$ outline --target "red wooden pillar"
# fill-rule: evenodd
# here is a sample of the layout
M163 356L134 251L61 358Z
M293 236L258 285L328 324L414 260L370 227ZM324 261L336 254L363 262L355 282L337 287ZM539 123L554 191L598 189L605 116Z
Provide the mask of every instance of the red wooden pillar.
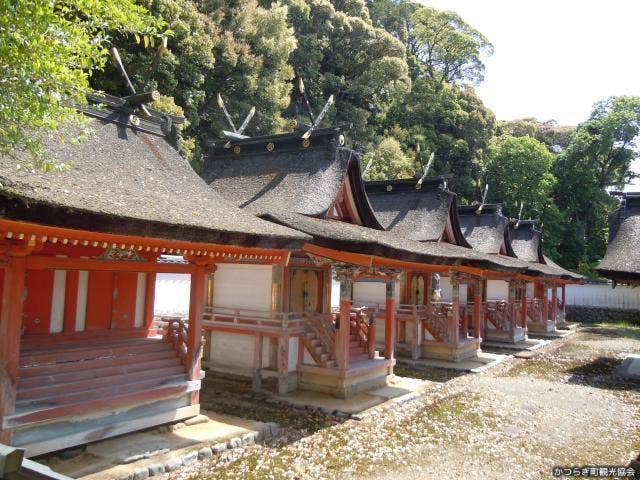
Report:
M5 269L2 294L2 304L0 312L0 443L10 445L12 438L12 430L1 430L5 416L14 413L15 408L20 349L20 336L23 312L26 266L26 257L22 256L11 257Z
M463 337L465 340L468 336L468 327L469 329L468 320L468 312L469 288L468 283L464 284L464 285L467 290L467 300L462 318L462 331Z
M509 280L508 285L508 301L507 299L508 304L509 322L510 331L514 333L517 321L516 317L515 300L515 280Z
M196 264L195 270L191 275L190 298L188 335L187 354L187 368L188 376L190 381L199 381L201 377L202 339L202 317L204 312L206 271L204 264ZM199 391L196 391L191 394L191 404L195 405L199 403Z
M549 318L548 299L548 291L547 286L543 284L542 287L542 303L543 301L542 310L542 323L546 323L547 322Z
M393 277L386 281L385 330L385 336L384 353L386 359L393 359L395 354L396 332L395 309L395 300L394 296L395 286L395 280Z
M561 287L561 306L562 316L563 322L566 322L566 284L563 283Z
M554 324L557 322L558 304L557 291L557 285L554 284L552 290L552 305L551 314L552 320Z
M527 285L525 281L522 286L521 307L523 319L523 323L522 324L526 334L527 330L528 312L527 289Z
M336 362L339 369L346 370L349 368L349 355L350 333L351 322L350 318L352 303L352 296L353 280L351 270L345 268L338 271L338 278L340 282L340 317L339 328L336 333Z
M473 304L473 333L475 338L481 340L482 306L482 295L481 291L482 287L482 282L480 279L474 289Z
M452 294L452 325L450 326L451 336L451 342L456 345L459 344L460 304L460 293L459 282L456 274L452 272L451 276Z

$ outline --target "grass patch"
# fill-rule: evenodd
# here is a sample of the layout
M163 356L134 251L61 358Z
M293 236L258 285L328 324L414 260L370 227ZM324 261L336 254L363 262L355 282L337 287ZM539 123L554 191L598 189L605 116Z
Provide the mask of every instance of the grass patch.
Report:
M443 369L428 367L415 368L404 366L394 366L394 374L401 377L406 377L430 381L439 383L443 383L466 374L467 372L449 369Z

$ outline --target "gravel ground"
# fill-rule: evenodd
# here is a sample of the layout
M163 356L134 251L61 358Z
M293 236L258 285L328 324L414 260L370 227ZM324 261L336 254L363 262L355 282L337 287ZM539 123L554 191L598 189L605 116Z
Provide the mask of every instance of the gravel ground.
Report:
M203 408L264 421L275 421L281 425L281 436L266 445L231 451L210 461L175 472L170 479L373 479L377 480L451 478L477 479L552 478L553 466L626 465L640 452L640 383L623 383L612 374L627 353L640 353L640 328L608 325L581 327L577 333L551 344L529 359L511 359L481 374L462 375L444 370L416 370L398 368L395 374L430 380L430 387L422 397L407 403L379 408L359 422L274 403L269 395L256 395L243 383L209 376L202 393Z

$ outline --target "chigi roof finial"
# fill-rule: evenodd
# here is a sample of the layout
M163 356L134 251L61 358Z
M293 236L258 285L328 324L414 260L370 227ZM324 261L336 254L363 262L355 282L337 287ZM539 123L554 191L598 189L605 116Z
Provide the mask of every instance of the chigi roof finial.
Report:
M426 166L424 168L422 177L419 179L416 185L416 189L420 189L422 185L422 184L428 175L428 173L433 163L435 156L435 152L432 152L430 156Z
M485 204L486 204L486 198L488 193L489 187L488 182L485 186L481 202L476 211L476 214L481 214Z
M518 218L514 226L514 229L520 228L519 227L522 217L522 215L524 204L523 200L522 202L521 200L520 207L518 215Z
M244 131L255 114L255 108L253 105L251 108L240 127L236 128L232 118L227 109L220 93L217 93L217 102L224 114L232 130L232 131L223 130L224 136L230 141L224 146L229 149L231 140L240 140L250 138L243 134Z
M310 120L310 125L300 124L296 121L292 121L292 128L300 130L305 130L305 132L302 136L302 139L308 140L312 133L319 125L331 106L334 104L334 94L330 95L319 115L315 116L308 97L303 79L300 75L298 78L298 88L300 93L303 97L304 101Z
M130 106L137 109L146 118L152 117L152 115L144 104L158 100L160 96L159 92L155 90L148 92L137 93L124 67L117 48L115 46L111 48L111 54L116 67L123 78L128 89L132 94L123 98Z

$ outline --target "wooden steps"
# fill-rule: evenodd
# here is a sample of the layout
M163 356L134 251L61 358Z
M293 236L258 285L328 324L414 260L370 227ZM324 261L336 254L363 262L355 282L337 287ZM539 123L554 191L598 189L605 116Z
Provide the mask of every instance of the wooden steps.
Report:
M186 370L172 344L158 337L76 343L42 347L28 347L21 353L20 360L16 406L15 413L4 418L3 428L13 428L63 417L90 415L99 410L131 406L155 400L182 395L199 389L200 380L189 381Z

